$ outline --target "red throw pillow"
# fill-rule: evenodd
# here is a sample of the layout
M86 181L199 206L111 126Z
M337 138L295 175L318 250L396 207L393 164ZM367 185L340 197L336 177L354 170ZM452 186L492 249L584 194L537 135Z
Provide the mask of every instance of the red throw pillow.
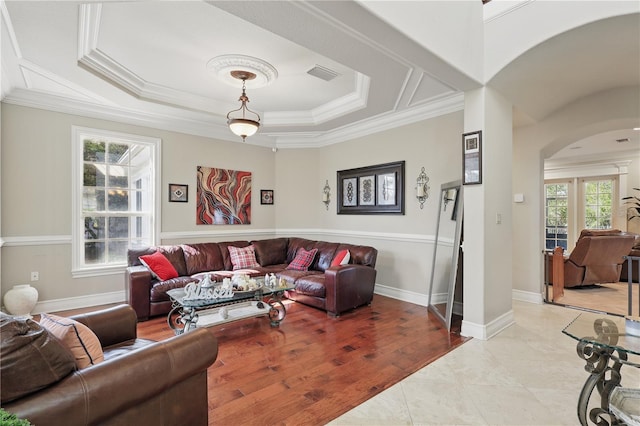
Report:
M348 263L350 259L350 252L347 250L340 250L336 255L332 261L330 266L337 266L341 265L348 264Z
M257 262L255 255L255 251L253 245L248 246L243 248L239 248L234 246L228 246L231 261L233 266L233 270L256 268L259 268L260 266Z
M140 256L139 259L152 273L156 278L162 281L165 281L179 276L176 270L167 258L162 253L158 252L148 255Z
M302 248L299 248L296 254L296 256L292 261L287 267L286 269L291 270L296 270L307 271L312 262L317 252L317 249L313 249L308 251Z

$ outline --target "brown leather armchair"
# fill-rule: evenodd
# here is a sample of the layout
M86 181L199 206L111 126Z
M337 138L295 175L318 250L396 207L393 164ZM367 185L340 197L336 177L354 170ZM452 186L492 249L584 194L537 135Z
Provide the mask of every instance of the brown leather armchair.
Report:
M37 425L187 425L206 425L208 421L207 368L216 360L218 348L215 336L203 328L158 342L137 338L136 331L137 318L134 310L129 305L120 305L112 308L72 317L90 328L97 336L103 348L105 360L93 366L74 371L48 386L2 404L4 409ZM30 368L22 371L45 371L32 366L34 362L43 359L38 357L39 348L33 351L33 343L20 348L15 360L24 354L25 362L32 363ZM2 345L15 345L17 333L12 333L5 317L3 321ZM16 326L28 328L28 340L44 332L34 321ZM42 361L51 364L51 356Z
M625 233L619 230L583 230L574 248L568 257L563 257L561 252L554 254L553 261L551 283L560 284L565 288L602 283L619 282L624 257L630 253L636 238L635 234Z

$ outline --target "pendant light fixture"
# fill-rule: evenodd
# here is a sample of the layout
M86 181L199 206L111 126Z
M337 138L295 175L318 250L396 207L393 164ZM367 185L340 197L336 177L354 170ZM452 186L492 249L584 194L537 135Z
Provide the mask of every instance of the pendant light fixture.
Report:
M231 76L242 81L242 93L239 99L241 103L240 108L230 111L227 115L227 123L231 131L242 138L243 142L246 140L246 137L254 135L257 131L260 125L260 116L255 112L249 109L247 106L249 99L246 94L246 81L255 79L257 74L247 71L235 70L230 72ZM247 114L253 114L255 119L248 118ZM232 117L233 113L237 117Z

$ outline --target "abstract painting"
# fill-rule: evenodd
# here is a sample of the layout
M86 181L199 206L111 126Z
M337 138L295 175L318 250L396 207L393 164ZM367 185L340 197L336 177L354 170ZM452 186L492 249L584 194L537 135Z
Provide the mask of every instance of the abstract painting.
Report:
M217 225L230 224L251 224L251 186L252 176L250 172L230 170L197 166L197 213L196 224L213 224Z

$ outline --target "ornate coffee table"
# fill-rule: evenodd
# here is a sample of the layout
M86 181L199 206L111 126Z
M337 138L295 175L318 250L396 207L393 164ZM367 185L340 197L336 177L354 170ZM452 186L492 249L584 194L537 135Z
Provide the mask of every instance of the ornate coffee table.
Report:
M620 369L623 365L640 368L640 363L629 361L629 355L633 356L640 355L640 337L630 334L625 331L626 326L624 318L614 316L589 314L585 313L580 315L564 328L563 333L577 340L577 352L579 357L586 361L585 370L590 373L581 392L578 402L577 413L581 425L586 426L589 420L600 426L626 424L615 416L623 417L629 413L619 412L617 405L628 405L638 407L638 402L629 402L629 396L638 394L637 389L621 388L622 373ZM600 405L588 410L589 401L594 388L600 394ZM627 400L620 400L612 398L616 395ZM637 407L634 413L638 416Z
M263 277L256 280L262 285L258 289L250 291L234 292L233 297L208 299L185 300L186 293L184 288L168 290L167 294L172 302L172 308L167 317L167 322L176 335L189 331L197 327L218 325L247 318L262 316L268 316L272 327L277 327L287 314L282 299L284 292L295 288L283 281L284 285L273 287L265 286Z

